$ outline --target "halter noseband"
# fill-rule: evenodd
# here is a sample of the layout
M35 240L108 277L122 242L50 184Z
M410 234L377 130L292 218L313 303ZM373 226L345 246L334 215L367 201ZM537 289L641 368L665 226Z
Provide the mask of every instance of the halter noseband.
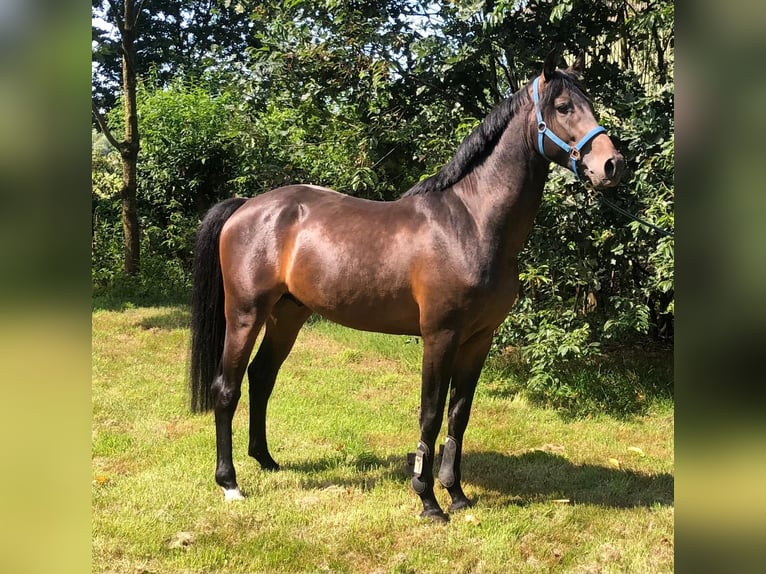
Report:
M538 90L539 76L533 81L533 96L537 123L538 137L538 149L541 155L549 161L553 161L544 153L544 136L546 136L561 149L567 153L570 159L571 169L578 178L577 162L580 158L580 150L592 139L601 132L607 132L605 128L599 125L592 129L573 146L569 146L565 142L549 129L543 119L539 103L539 94Z

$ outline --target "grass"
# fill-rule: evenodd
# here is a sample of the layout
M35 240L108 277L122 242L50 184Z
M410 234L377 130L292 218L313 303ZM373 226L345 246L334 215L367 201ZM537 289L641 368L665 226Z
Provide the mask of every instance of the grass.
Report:
M673 405L671 399L649 400L640 415L572 417L537 405L503 387L514 388L499 368L488 368L479 387L464 447L464 489L478 505L441 526L419 519L420 500L409 491L404 457L416 447L421 345L411 339L355 332L321 321L306 325L281 373L270 406L268 424L272 452L283 470L265 474L247 454L247 385L234 423L234 457L241 489L249 496L239 503L225 503L213 479L215 450L212 415L190 415L185 380L189 314L181 307L93 311L93 571L105 573L250 572L344 572L377 573L451 572L656 573L673 571ZM449 496L439 488L436 494L446 508Z

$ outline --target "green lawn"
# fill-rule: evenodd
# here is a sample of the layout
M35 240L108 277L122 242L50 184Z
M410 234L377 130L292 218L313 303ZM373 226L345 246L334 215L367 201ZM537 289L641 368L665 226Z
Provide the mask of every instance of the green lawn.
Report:
M640 415L625 419L603 415L572 419L501 390L508 385L490 368L480 383L464 445L464 490L478 505L441 526L419 519L420 501L409 489L404 457L415 449L418 437L419 365L422 346L408 338L356 332L323 322L306 325L282 371L270 405L268 423L271 451L283 470L265 474L247 454L247 384L234 425L234 458L245 501L226 503L213 478L215 454L212 414L191 415L186 384L188 312L180 306L93 312L93 571L106 573L251 572L455 572L652 573L673 571L674 473L673 404L668 400L656 400ZM439 488L436 494L446 508L449 495Z

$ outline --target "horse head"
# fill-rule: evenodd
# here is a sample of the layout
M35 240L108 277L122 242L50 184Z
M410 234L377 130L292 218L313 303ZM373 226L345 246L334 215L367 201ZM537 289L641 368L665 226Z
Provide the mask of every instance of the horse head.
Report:
M625 160L617 150L603 127L598 124L593 106L580 83L580 77L584 70L584 59L581 54L570 67L563 69L557 68L555 63L558 57L557 51L551 51L545 60L543 73L532 82L532 94L535 110L537 150L546 158L573 171L576 175L598 189L613 187L619 183L625 171Z

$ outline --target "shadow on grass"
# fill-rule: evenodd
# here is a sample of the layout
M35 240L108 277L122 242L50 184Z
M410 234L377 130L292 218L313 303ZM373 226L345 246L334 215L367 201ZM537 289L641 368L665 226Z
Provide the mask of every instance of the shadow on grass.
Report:
M331 486L341 486L345 488L357 488L363 490L370 490L379 481L402 479L406 476L405 457L390 456L386 458L382 458L370 453L365 453L356 456L344 458L336 457L329 457L296 463L286 463L280 468L304 475L301 479L302 487L308 489L322 489Z
M462 464L464 485L479 487L482 491L477 502L487 507L521 506L555 500L567 499L574 504L588 504L614 508L649 507L656 505L670 506L674 505L674 476L668 473L654 474L587 464L574 464L562 456L540 451L536 451L517 455L507 455L491 452L464 452ZM308 489L321 489L333 486L366 490L372 489L377 481L386 480L401 481L404 488L408 483L411 472L405 455L382 458L367 453L350 461L332 457L285 465L283 469L306 475L301 480L302 487ZM440 465L437 459L435 469Z
M172 330L188 328L191 320L190 311L187 307L178 306L163 310L155 315L142 319L138 325L143 329L149 329Z
M190 288L174 279L156 280L143 276L136 277L120 277L115 280L115 284L108 287L100 286L94 286L91 299L91 307L93 311L122 311L139 307L188 306L191 296Z
M146 329L153 329L172 330L190 327L191 316L188 301L172 300L145 300L115 297L93 296L92 301L92 311L112 311L121 312L141 307L152 308L157 308L157 314L144 318L137 322L136 326Z
M615 508L646 507L658 504L670 506L674 505L674 476L668 473L653 474L629 470L624 470L589 464L574 464L561 455L538 451L515 455L490 452L464 452L462 464L464 482L479 487L485 491L480 501L489 506L504 505L521 505L558 499L567 499L576 504L589 504Z

